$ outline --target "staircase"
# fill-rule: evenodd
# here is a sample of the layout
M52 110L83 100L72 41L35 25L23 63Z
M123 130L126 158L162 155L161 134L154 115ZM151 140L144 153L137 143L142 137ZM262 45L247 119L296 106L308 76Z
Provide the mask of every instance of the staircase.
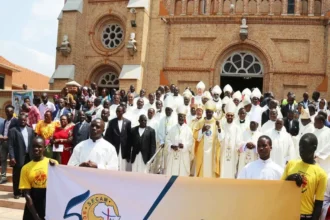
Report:
M12 180L12 167L9 167L9 164L7 167L7 180L8 182L4 184L0 184L0 207L8 208L13 209L17 209L24 210L25 202L25 198L21 197L20 199L14 199L13 193Z

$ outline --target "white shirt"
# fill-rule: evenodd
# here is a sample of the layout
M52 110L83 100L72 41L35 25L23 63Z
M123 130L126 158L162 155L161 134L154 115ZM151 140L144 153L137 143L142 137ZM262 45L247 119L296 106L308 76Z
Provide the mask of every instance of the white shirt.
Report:
M39 110L42 121L44 119L44 115L47 110L51 110L49 111L54 112L56 109L54 104L49 101L45 104L42 102L39 106Z
M108 142L102 138L100 138L94 142L90 139L81 142L75 147L72 155L67 165L74 166L79 166L81 163L91 161L97 164L97 168L101 169L118 170L118 159L115 147Z
M26 152L28 152L28 132L26 127L22 128L21 126L20 128L21 132L23 137L26 149Z
M140 137L142 136L145 130L145 128L138 127L140 128L138 129Z
M273 162L271 158L267 159L269 160L265 160L259 159L250 163L245 166L238 176L238 179L250 179L269 180L280 180L284 170L283 169L282 167Z
M269 130L275 129L275 121L268 120L263 126L262 124L261 131L264 135L265 133L271 131Z
M118 126L120 133L122 129L123 120L118 120Z

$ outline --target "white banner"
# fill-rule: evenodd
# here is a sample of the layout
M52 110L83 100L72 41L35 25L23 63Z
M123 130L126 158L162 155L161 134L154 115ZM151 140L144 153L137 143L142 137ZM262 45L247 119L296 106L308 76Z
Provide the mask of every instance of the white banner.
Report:
M48 175L46 214L46 220L121 220L144 220L148 219L163 220L175 220L196 219L215 220L219 219L230 220L291 220L300 218L300 200L301 192L294 182L282 181L245 180L183 177L169 177L158 175L113 171L57 165L49 168Z

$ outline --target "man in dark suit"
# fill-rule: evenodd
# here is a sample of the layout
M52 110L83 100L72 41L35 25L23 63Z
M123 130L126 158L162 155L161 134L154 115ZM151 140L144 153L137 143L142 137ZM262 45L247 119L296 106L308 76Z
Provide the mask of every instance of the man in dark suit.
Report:
M297 110L298 106L297 104L294 104L295 100L295 94L291 93L293 94L288 95L288 99L287 100L288 104L282 107L281 111L283 116L283 118L287 117L288 112L289 110L293 111Z
M132 171L135 172L139 172L144 173L145 171L147 162L150 160L155 153L156 147L156 143L155 130L147 125L147 118L144 114L139 117L139 123L140 125L133 128L132 129L132 147L133 147L131 159L132 167Z
M108 127L105 134L104 139L106 140L113 145L116 149L119 161L119 170L124 171L130 171L131 169L130 165L131 149L130 139L131 137L131 121L123 117L124 112L124 108L122 106L118 106L116 110L117 118L112 119L108 124Z
M270 98L268 101L267 106L268 104L268 109L262 113L262 125L266 123L269 119L269 115L270 109L276 109L278 104L276 100Z
M294 118L294 111L290 110L289 109L287 116L287 118L284 118L284 125L286 129L286 131L292 135L293 136L297 136L299 132L299 121L295 119Z
M70 112L65 106L65 100L62 98L61 98L57 101L59 102L58 106L58 110L55 116L54 120L58 120L59 121L61 116L64 115L65 115Z
M5 109L6 117L7 117L5 121L4 122L4 126L2 132L1 130L0 141L2 146L1 147L1 177L0 184L7 182L6 173L7 168L8 148L8 133L11 128L19 126L18 125L18 119L13 117L14 111L14 107L11 105L7 105Z
M308 109L308 105L312 102L309 100L309 95L306 91L303 95L303 100L300 102L299 103L300 105L301 103L304 109Z
M10 129L8 133L8 145L10 161L10 165L13 166L13 190L15 199L19 199L21 194L19 188L19 184L20 174L22 167L32 159L32 144L34 136L33 129L27 126L27 115L21 114L18 119L19 123L19 126Z
M72 142L73 146L74 147L81 142L85 140L89 139L90 128L90 124L86 121L86 117L84 112L82 111L78 111L78 115L79 121L75 126L73 130L73 138Z

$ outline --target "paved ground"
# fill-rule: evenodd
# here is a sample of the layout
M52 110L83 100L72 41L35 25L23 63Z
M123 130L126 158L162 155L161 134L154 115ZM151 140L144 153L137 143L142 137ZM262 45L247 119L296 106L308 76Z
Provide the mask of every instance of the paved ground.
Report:
M3 220L22 220L23 212L23 210L14 209L4 208L0 207L0 219Z

